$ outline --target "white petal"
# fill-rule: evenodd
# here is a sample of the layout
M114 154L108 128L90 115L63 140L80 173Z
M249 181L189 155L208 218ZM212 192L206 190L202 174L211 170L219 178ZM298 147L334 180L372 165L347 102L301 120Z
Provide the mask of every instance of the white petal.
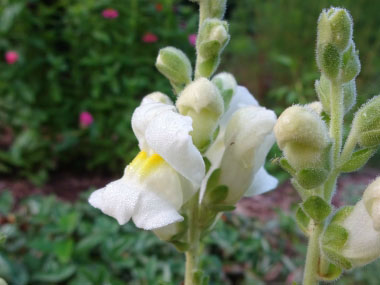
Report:
M231 117L234 113L234 112L243 107L250 106L259 106L258 102L248 90L246 87L242 86L238 86L235 94L232 98L230 105L228 109L223 116L221 120L221 126L222 126L226 125Z
M164 200L154 193L149 191L143 191L141 194L134 213L132 218L136 226L143 229L147 230L151 230L163 227L173 223L183 221L183 217L179 214L173 206Z
M146 130L149 124L153 121L163 113L175 110L175 106L157 102L155 102L152 100L148 100L137 108L136 108L132 116L132 127L135 134L138 140L140 149L147 150L149 147L146 142L145 135Z
M89 199L89 203L94 207L100 209L104 213L114 218L122 225L128 222L132 215L135 210L136 205L140 191L128 182L128 180L124 178L120 179L110 183L105 187L95 191L90 195Z
M264 167L261 167L257 173L255 175L252 183L250 187L246 193L245 192L245 196L250 196L259 195L263 193L267 192L276 188L278 184L278 180L274 177L267 173L267 172Z
M142 101L140 105L142 105L152 103L158 103L158 102L170 105L173 105L173 103L169 97L163 93L159 92L154 92L145 96Z
M155 119L150 121L145 133L145 138L148 146L161 156L177 171L186 178L196 185L199 186L205 174L205 166L202 156L199 151L192 142L192 138L189 134L192 130L192 121L190 117L184 116L172 111L168 110L155 117Z

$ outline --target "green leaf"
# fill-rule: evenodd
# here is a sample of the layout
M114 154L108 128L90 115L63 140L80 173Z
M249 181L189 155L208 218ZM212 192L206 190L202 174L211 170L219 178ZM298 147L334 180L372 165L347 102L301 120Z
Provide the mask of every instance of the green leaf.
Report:
M352 268L352 265L350 261L345 258L336 251L336 249L325 246L322 246L322 250L325 256L329 261L337 266L346 270L348 270Z
M60 219L59 223L59 227L67 234L71 234L75 229L80 219L80 214L77 212L72 212L65 215Z
M207 182L207 186L206 188L207 190L216 188L218 185L219 178L221 173L221 169L220 168L216 168L210 176Z
M185 242L177 241L172 241L171 243L175 246L178 251L183 252L187 251L189 248L189 244Z
M67 263L71 258L73 251L74 243L72 239L66 239L68 240L63 240L56 243L54 246L53 250L56 255L58 259L61 263Z
M328 176L328 172L324 169L318 169L306 168L308 169L303 169L298 172L297 173L296 178L297 176L297 181L303 188L307 189L311 189L315 188L319 186L326 180Z
M354 206L345 206L343 207L342 207L336 212L331 220L330 224L334 224L343 222L346 218L350 215L354 208Z
M72 264L68 264L70 265L65 265L60 267L56 270L48 273L37 273L32 276L32 280L36 282L41 282L56 283L61 282L66 280L74 274L76 270L76 266Z
M331 212L331 206L319 196L310 196L302 205L302 207L305 213L311 218L318 223L321 222L327 218Z
M290 164L286 158L283 157L279 159L278 162L282 169L286 171L291 175L294 176L296 175L296 171Z
M356 171L363 167L366 163L376 151L376 148L366 148L355 152L352 154L351 158L340 167L340 170L347 173Z
M297 224L299 227L304 233L304 234L308 236L309 234L308 228L310 221L310 217L307 215L305 213L302 208L302 207L299 206L296 212L296 216L295 216Z
M205 165L205 172L207 173L209 170L211 166L211 162L209 160L206 156L203 156L203 158Z

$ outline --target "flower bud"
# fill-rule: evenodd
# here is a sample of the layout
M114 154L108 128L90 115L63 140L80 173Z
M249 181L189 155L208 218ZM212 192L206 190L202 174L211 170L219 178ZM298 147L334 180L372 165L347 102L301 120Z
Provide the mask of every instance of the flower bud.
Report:
M319 18L317 31L318 29L317 46L322 45L333 44L337 48L339 52L343 52L348 47L349 43L352 38L352 27L353 25L351 17L347 10L340 8L335 8L333 7L328 10L323 10Z
M173 105L173 103L169 97L163 93L159 92L154 92L149 94L144 97L141 103L141 105L143 105L147 103L157 102L158 103L162 103L170 105Z
M335 80L338 77L339 71L341 64L341 59L342 55L340 54L338 49L333 44L329 43L323 46L319 46L317 50L317 63L320 70L327 78L331 80Z
M366 208L368 212L372 219L373 224L373 228L377 231L380 232L380 177L377 178L377 179L368 186L363 195L363 201Z
M276 121L276 116L273 111L257 106L249 106L247 107L242 107L233 114L226 128L224 139L225 150L220 165L221 172L219 181L219 185L226 185L229 191L227 196L223 203L229 205L233 205L244 195L251 185L256 174L263 165L267 154L274 143L273 128Z
M224 16L226 8L226 4L227 0L210 0L212 1L208 1L209 7L208 12L209 18L213 18L222 19Z
M223 98L224 104L224 109L227 110L231 101L232 98L235 93L237 85L237 83L233 75L229 73L223 72L224 73L220 73L213 77L212 81L218 88Z
M211 142L215 130L218 125L219 119L224 111L223 99L217 87L212 82L205 78L200 78L187 86L182 92L176 103L176 105L181 114L186 115L191 117L193 121L192 125L193 129L191 133L193 139L193 143L201 150L205 149Z
M310 109L306 107L296 105L286 109L279 118L274 129L275 135L279 146L283 151L291 166L298 170L306 168L320 167L324 156L325 150L329 145L329 139L326 125L322 119L314 112Z
M307 107L314 111L315 113L319 115L321 114L323 110L323 107L321 103L322 102L316 101L313 102L308 104L304 107Z
M323 110L328 114L330 114L330 110L331 86L330 80L322 74L320 80L315 81L315 88L319 99L323 107ZM350 80L352 81L342 84L343 101L344 107L344 112L347 113L355 105L356 101L356 85L355 80Z
M160 50L156 62L156 67L164 76L168 78L173 87L177 92L183 89L185 85L191 82L192 70L191 64L187 56L180 50L176 48L172 47L167 47Z
M198 52L198 67L196 77L210 77L215 71L219 63L219 57L224 48L227 44L230 37L228 33L228 26L227 22L216 19L206 19L203 24L199 33L197 42Z
M359 61L358 51L355 50L355 46L352 40L351 43L348 49L344 52L342 60L342 71L341 78L343 82L348 82L356 78L356 77L359 73L361 68L360 59Z
M361 147L374 147L380 145L380 112L379 114L380 106L380 94L370 100L359 109L355 115L353 122L353 128L358 136L358 142Z

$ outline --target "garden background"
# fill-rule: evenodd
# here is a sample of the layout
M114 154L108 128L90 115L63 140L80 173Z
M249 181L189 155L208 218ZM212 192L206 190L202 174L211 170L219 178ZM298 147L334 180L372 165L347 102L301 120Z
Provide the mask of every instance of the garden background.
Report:
M0 0L0 141L0 275L11 284L168 284L180 284L184 269L183 256L173 248L159 241L152 233L138 230L130 223L123 227L87 204L88 191L101 186L121 175L123 168L137 153L137 142L130 127L132 112L145 94L158 90L172 96L169 82L153 67L159 48L170 45L180 48L193 60L195 56L194 35L197 29L197 5L186 0L124 0ZM310 102L315 99L314 82L319 76L315 61L316 24L320 11L333 5L349 8L354 20L354 35L363 68L357 80L358 106L380 91L380 2L365 0L348 1L260 0L230 0L226 17L230 24L231 41L223 55L221 70L233 73L239 84L247 86L261 104L280 113L290 104ZM292 211L299 199L288 183L286 174L269 161L280 153L275 145L266 166L282 183L278 189L262 196L241 201L235 212L223 216L210 237L206 238L205 256L202 260L203 267L211 275L211 284L289 284L300 279L306 247L305 240L293 220ZM357 202L366 184L378 175L380 154L377 153L359 174L342 176L335 205ZM345 276L337 284L378 284L379 261Z

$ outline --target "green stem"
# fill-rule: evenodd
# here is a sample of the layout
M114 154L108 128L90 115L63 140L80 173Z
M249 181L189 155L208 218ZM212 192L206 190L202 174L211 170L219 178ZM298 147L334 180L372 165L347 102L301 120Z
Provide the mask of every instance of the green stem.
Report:
M209 17L209 5L208 1L210 0L199 0L200 12L199 19L198 36L199 36L203 22ZM198 70L199 68L200 62L200 58L201 57L197 56L196 60L194 76L195 78L193 79L197 79L201 77ZM197 44L196 47L197 51L197 55L199 54L198 49L199 48Z
M348 137L346 141L340 158L339 165L342 165L350 159L353 152L356 146L357 142L357 134L355 129L353 127L350 132Z
M322 231L322 224L317 224L313 221L311 221L312 225L311 233L308 246L304 273L303 280L303 285L312 285L317 284L317 274L319 263L320 252L319 245L319 237Z
M334 169L336 166L336 164L339 160L342 144L342 134L344 110L343 109L343 100L341 84L336 81L331 81L331 114L330 131L330 135L333 140L334 145L333 146L333 153Z
M199 247L200 242L199 219L199 191L198 194L194 195L190 204L189 211L189 233L188 237L189 247L188 251L185 252L186 258L186 262L185 285L196 285L194 278L194 273L198 271L198 267Z

